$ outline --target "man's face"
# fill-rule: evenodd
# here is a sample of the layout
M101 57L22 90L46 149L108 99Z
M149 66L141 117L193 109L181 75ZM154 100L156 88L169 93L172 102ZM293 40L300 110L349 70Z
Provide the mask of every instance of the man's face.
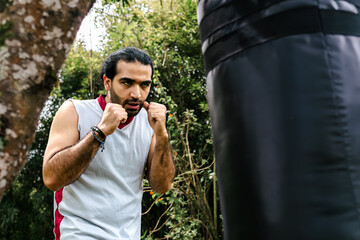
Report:
M143 103L147 97L149 93L151 84L151 65L144 65L138 62L132 62L128 63L121 60L117 64L117 72L113 80L106 77L104 83L106 90L110 92L107 97L112 103L116 103L121 105L127 112L129 117L137 115L141 108Z

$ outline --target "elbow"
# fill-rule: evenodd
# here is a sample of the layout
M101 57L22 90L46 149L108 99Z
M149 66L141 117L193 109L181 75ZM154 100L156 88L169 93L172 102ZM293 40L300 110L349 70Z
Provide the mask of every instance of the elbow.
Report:
M54 181L51 180L47 178L43 178L44 185L50 190L53 191L57 191L58 189L58 188L54 182Z
M171 189L173 180L175 176L175 168L173 165L172 167L165 169L167 170L159 171L149 171L149 182L152 189L156 192L160 194L164 194L170 190Z
M60 189L61 188L54 177L50 175L45 173L44 171L43 173L43 180L44 184L48 189L52 191L56 191Z
M172 185L170 182L169 184L165 184L161 186L155 187L153 189L154 191L160 194L164 194L170 190Z
M174 178L173 176L171 177L158 182L153 181L153 182L150 181L150 184L153 190L158 193L160 194L164 194L170 190L172 186L173 178ZM154 184L151 184L152 182Z

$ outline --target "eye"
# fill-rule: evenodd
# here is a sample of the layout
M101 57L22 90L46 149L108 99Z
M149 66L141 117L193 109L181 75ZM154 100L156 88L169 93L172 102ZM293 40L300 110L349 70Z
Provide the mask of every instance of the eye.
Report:
M143 82L141 85L142 88L146 88L150 86L151 84L151 82Z
M131 86L132 85L132 81L123 81L122 83L126 86Z

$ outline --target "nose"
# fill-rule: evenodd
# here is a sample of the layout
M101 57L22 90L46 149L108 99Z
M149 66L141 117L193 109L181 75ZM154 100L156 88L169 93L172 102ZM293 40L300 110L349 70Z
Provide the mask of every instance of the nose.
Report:
M141 97L141 87L136 84L131 88L130 96L131 98L140 99Z

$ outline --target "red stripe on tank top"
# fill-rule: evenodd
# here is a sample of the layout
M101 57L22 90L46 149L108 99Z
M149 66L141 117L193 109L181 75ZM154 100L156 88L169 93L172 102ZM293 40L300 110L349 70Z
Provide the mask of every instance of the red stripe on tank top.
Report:
M63 197L63 188L61 188L61 189L55 192L55 196L56 208L54 220L54 230L55 238L56 240L60 240L60 225L64 217L62 216L58 210L60 202L62 201Z

